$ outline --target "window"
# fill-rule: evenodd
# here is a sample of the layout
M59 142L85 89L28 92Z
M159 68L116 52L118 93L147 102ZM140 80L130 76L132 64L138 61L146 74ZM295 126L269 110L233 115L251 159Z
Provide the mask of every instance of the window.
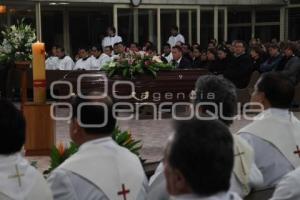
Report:
M133 13L133 9L125 9L121 8L123 9L118 9L118 33L122 38L126 45L134 41L134 28Z
M249 41L251 38L251 30L252 32L251 23L251 11L248 10L244 11L237 11L237 9L233 9L235 10L230 10L228 13L228 41L232 42L234 40L240 40Z
M213 27L214 23L214 11L212 10L201 10L200 17L201 15L200 19L201 23L200 21L200 43L202 47L207 47L208 43L211 40L209 39L213 39L214 35L214 31Z
M289 9L289 17L288 15L289 23L289 39L292 40L299 40L300 38L300 34L299 36L300 30L300 23L299 25L300 17L300 8L291 8L293 9Z
M139 9L138 14L139 12L139 28L138 26L139 34L139 43L141 47L143 46L146 41L151 41L156 47L157 41L157 11L154 9Z
M48 53L51 49L53 45L63 45L63 19L62 12L60 11L43 11L42 14L42 34L43 42L45 42L47 51Z
M79 47L85 47L91 45L99 45L100 47L103 38L106 34L106 29L113 24L112 21L112 9L110 8L99 7L96 11L87 9L87 11L71 11L69 15L69 24L70 42L72 51L74 56L76 54Z

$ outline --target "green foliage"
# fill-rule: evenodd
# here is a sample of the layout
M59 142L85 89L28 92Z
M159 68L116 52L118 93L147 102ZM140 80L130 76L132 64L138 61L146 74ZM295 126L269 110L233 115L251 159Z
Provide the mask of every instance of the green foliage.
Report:
M0 63L5 64L13 63L15 61L31 61L32 59L32 53L31 46L32 44L36 39L35 31L31 26L24 23L24 19L21 20L16 22L18 23L9 27L5 27L4 31L0 32L3 36L3 40L0 46Z
M50 164L49 169L44 172L44 174L48 174L56 168L66 160L78 151L78 147L75 143L71 142L70 142L68 146L66 147L61 142L58 146L54 146L51 151L50 156ZM136 140L134 139L129 131L123 131L118 128L117 126L113 132L112 137L115 142L121 146L126 148L130 151L138 156L140 155L139 153L142 147L141 142L140 140Z
M142 147L141 140L136 140L132 138L132 134L128 131L123 131L118 128L120 127L116 127L114 131L113 132L112 136L113 140L115 140L119 145L124 147L131 151L133 153L137 155L137 156L141 156L140 155L139 153Z
M109 77L111 77L115 75L120 75L124 77L124 78L128 78L130 79L139 74L149 74L155 77L158 71L163 70L170 70L174 68L175 67L170 64L166 64L162 62L158 56L151 56L141 55L137 53L133 54L134 53L128 53L130 54L126 54L120 58L115 61L112 61L107 63L103 66L103 70L106 72Z

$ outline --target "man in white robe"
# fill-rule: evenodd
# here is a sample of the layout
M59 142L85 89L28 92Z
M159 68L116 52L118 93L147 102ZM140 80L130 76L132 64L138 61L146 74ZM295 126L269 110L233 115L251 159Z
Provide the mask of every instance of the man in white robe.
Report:
M206 112L216 113L212 106L205 106L204 103L210 104L214 103L218 109L218 118L229 126L231 125L236 112L237 102L237 96L235 86L227 80L223 78L211 75L201 76L196 83L195 97L193 98L195 107L199 104L202 104L197 112L208 113ZM233 134L234 144L235 159L233 173L231 177L231 186L230 190L237 193L242 197L244 197L248 195L252 189L259 187L263 182L263 178L261 173L256 166L254 162L254 153L252 147L244 140L239 136ZM165 185L165 181L163 177L163 168L161 163L155 173L151 178L149 182L150 186L149 191L149 199L159 199L157 200L167 199L167 193L162 185Z
M300 198L300 189L299 191L300 185L300 167L297 168L297 169L287 174L278 184L271 200L299 200Z
M164 163L164 172L166 179L167 190L173 200L242 200L236 193L229 191L230 185L230 179L232 172L234 160L233 140L230 132L226 125L217 120L203 120L194 119L190 120L177 121L175 125L175 134L169 141L166 149Z
M93 46L91 49L92 57L91 55L92 63L91 70L101 70L101 69L107 62L111 61L111 58L107 55L104 53L103 52L102 48L100 47Z
M177 26L175 26L171 28L171 35L168 40L167 43L171 45L171 48L175 46L177 42L185 43L185 39L184 36L179 33L179 30Z
M92 70L93 66L92 68L92 59L89 55L88 50L87 48L81 48L80 47L79 52L80 59L77 60L74 67L74 70Z
M112 100L108 97L88 101L76 97L73 102L73 116L70 126L70 135L72 140L80 146L79 151L67 160L60 166L52 172L48 180L50 184L55 200L92 200L96 199L107 200L141 200L145 199L148 185L146 177L142 166L138 157L119 145L115 143L111 137L111 134L114 129L116 121L112 113ZM99 96L99 93L92 93L91 96Z
M26 127L25 120L20 111L15 108L13 104L5 100L0 100L0 124L1 136L2 138L0 142L0 200L34 200L38 199L47 200L52 200L52 193L45 179L35 168L31 166L27 160L22 157L21 152L22 147L25 141L25 131Z
M73 70L74 64L74 62L71 57L66 55L65 52L64 48L62 47L57 47L57 54L58 58L57 65L55 69L60 70Z
M260 187L262 189L275 187L277 183L281 180L284 175L293 170L300 165L300 155L299 151L300 143L300 121L288 110L291 104L294 96L294 87L287 77L278 73L272 72L270 73L263 74L256 84L252 97L252 102L259 103L264 107L264 111L255 117L254 121L245 127L238 131L239 135L248 141L255 151L255 162L262 173L264 178L264 184Z
M58 62L57 64L58 60L57 53L57 47L55 46L53 46L51 50L51 55L47 58L45 62L46 64L46 70L55 70L57 66Z
M115 27L108 27L107 30L107 35L102 41L102 47L103 49L108 46L109 46L113 47L114 45L114 44L122 42L122 38L120 36L116 35L116 31Z

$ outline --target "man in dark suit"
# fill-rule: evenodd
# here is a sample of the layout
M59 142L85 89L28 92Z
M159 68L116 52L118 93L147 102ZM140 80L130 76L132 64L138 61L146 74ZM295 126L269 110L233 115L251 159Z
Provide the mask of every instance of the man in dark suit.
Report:
M181 47L176 45L177 46L172 47L173 63L175 67L181 69L186 68L190 68L192 65L191 61L188 59L184 57L183 56L182 48Z
M234 56L232 60L233 62L231 66L225 69L224 73L224 77L228 79L234 83L237 88L246 88L250 80L252 72L252 67L253 69L252 62L250 56L246 54L246 46L244 42L242 41L236 41L234 45Z
M288 43L286 46L285 45L284 52L287 62L284 67L282 73L289 77L289 78L294 85L296 85L300 80L300 59L295 54L297 50L296 45L292 43Z

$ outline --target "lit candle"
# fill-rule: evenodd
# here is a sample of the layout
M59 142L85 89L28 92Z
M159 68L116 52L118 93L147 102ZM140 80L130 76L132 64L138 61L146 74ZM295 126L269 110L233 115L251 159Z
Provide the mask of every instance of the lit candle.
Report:
M38 41L37 42L32 44L33 64L33 77L34 97L34 103L45 103L46 101L46 81L45 62L45 44Z

